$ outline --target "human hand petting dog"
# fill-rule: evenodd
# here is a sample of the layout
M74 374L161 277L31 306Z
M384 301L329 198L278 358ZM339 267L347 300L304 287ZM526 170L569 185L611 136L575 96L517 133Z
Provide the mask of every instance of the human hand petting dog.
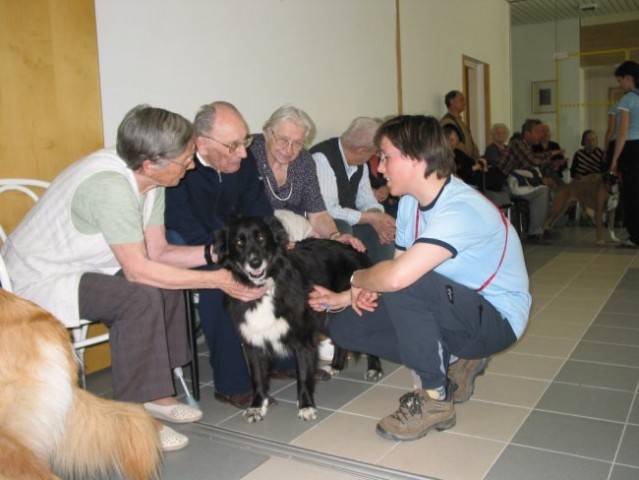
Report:
M309 304L313 310L320 312L341 310L349 306L351 302L350 290L348 290L338 293L316 284L309 295Z
M366 248L362 241L350 234L341 234L336 240L344 244L348 244L356 250L360 252L365 252Z
M230 296L239 300L246 302L255 300L263 296L266 292L266 287L248 287L237 282L233 277L230 271L223 269L215 271L219 276L219 283L214 287L220 289Z

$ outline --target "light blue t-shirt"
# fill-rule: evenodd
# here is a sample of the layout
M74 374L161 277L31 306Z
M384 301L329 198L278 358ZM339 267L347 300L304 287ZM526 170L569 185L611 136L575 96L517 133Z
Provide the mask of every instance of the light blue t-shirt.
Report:
M630 116L628 130L627 141L634 140L639 140L639 91L633 90L625 93L622 97L617 107L617 112L623 110L628 111ZM620 127L621 115L617 113L616 118L616 126L615 131L618 132Z
M517 338L521 337L527 325L531 303L528 276L518 235L512 226L488 199L456 177L450 177L435 200L428 206L420 207L416 199L408 195L403 196L398 206L396 240L396 248L407 251L415 242L436 244L450 251L453 256L435 268L435 272L476 291L496 272L489 284L479 293L498 310L510 324Z

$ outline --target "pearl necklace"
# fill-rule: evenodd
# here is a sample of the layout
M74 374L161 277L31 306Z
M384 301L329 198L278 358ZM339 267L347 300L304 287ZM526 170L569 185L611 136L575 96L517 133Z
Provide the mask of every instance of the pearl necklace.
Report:
M293 185L291 181L291 185L290 190L287 196L283 198L278 196L275 192L267 175L265 175L265 178L270 191L275 198L280 201L284 202L289 200L292 194L293 189Z

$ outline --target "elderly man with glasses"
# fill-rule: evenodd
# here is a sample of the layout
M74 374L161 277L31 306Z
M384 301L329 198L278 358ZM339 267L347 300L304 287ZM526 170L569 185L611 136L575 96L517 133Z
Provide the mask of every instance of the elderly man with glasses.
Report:
M206 244L205 253L209 269L218 270L211 247L214 231L224 226L231 220L239 216L272 216L273 211L258 175L255 159L248 149L253 139L241 114L232 104L218 101L201 107L194 120L196 150L193 169L189 171L178 187L167 189L165 219L168 241L175 244L198 245ZM199 291L199 301L198 306L202 328L209 350L209 359L213 372L215 398L240 408L248 407L252 399L252 389L248 370L237 331L223 308L224 291L220 289L205 289ZM285 361L275 367L280 371L294 368L292 362Z

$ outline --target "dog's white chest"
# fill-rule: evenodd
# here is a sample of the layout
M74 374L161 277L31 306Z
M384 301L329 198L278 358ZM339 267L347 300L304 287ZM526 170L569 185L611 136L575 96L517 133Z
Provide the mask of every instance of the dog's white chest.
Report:
M258 301L255 308L245 313L245 320L240 326L241 333L245 340L255 346L265 348L269 343L276 353L281 356L287 355L287 350L281 340L288 332L290 328L289 324L284 318L274 316L274 309L272 292L269 292Z

